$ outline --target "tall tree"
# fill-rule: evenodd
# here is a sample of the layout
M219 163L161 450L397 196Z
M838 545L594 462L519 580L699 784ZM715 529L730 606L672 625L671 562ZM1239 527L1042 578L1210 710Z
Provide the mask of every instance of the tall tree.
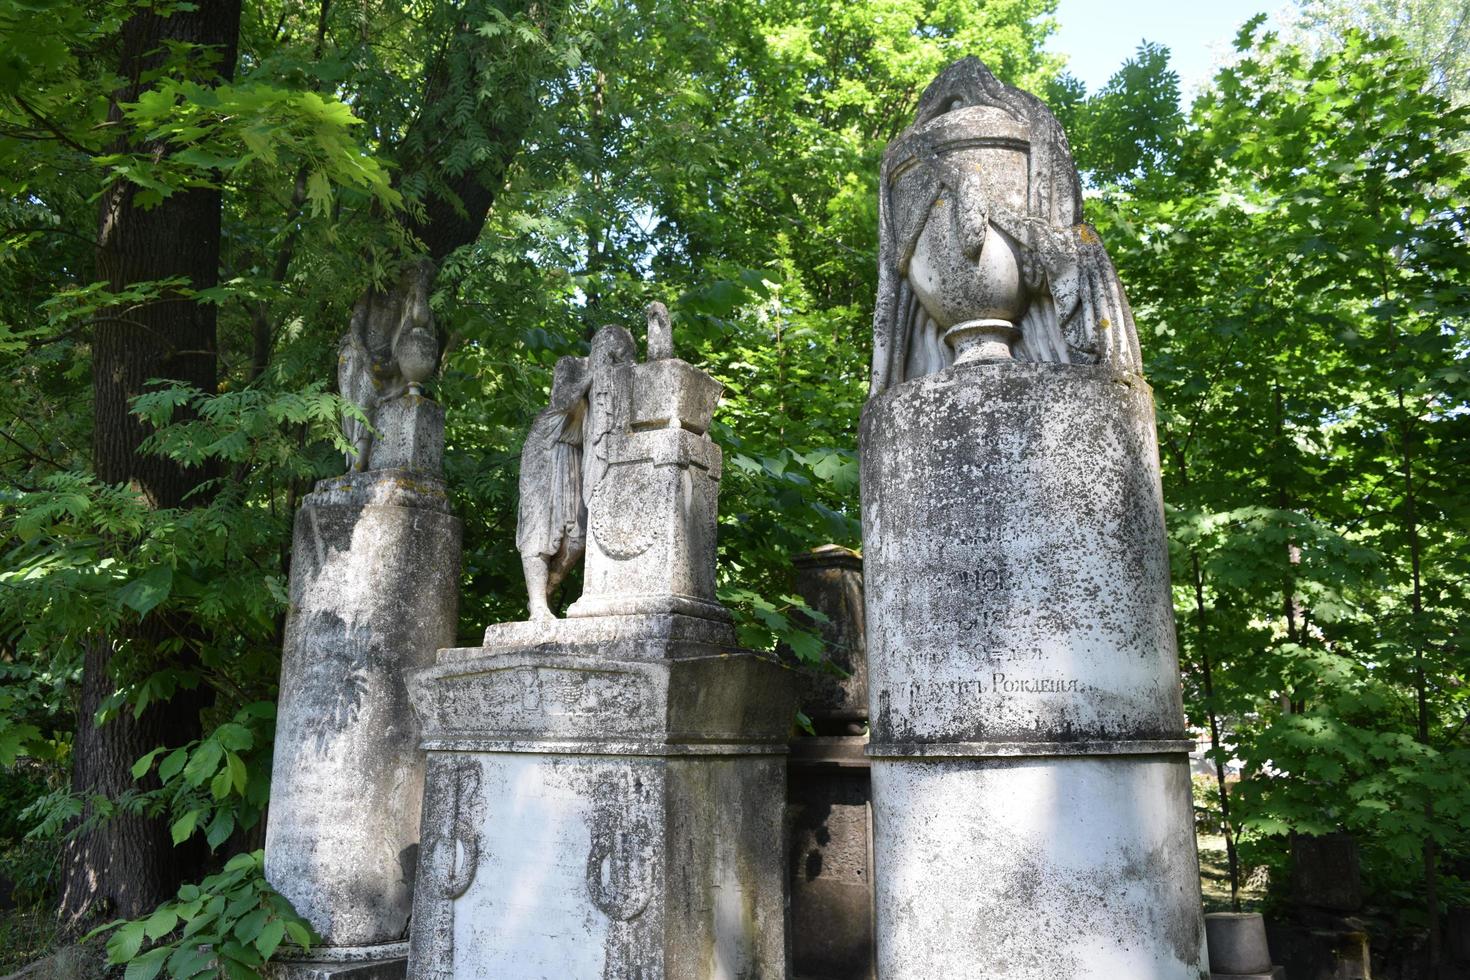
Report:
M1244 861L1281 866L1287 833L1351 832L1360 840L1371 894L1417 894L1418 908L1383 908L1422 935L1431 972L1437 965L1445 872L1438 855L1470 852L1464 833L1470 805L1463 645L1467 565L1454 542L1470 504L1458 472L1466 429L1467 226L1470 214L1470 175L1456 146L1470 131L1470 116L1433 90L1426 71L1397 39L1346 32L1340 45L1315 51L1253 34L1257 21L1240 37L1242 55L1195 104L1175 168L1137 180L1100 212L1141 321L1155 330L1148 370L1159 394L1161 447L1184 606L1197 628L1180 633L1186 659L1212 666L1210 687L1188 684L1191 715L1227 719L1223 750L1246 764L1229 802Z
M176 508L205 486L210 471L142 450L149 430L130 405L156 378L213 391L217 377L216 307L196 301L188 291L208 290L217 284L221 246L221 197L217 187L186 188L154 204L137 184L117 178L102 195L97 242L98 277L114 295L141 288L158 290L144 302L113 305L98 314L93 333L93 466L100 481L134 486L152 508ZM98 723L119 669L140 670L175 638L188 642L186 625L157 619L147 625L90 637L84 662L72 777L73 792L117 801L132 787L134 762L156 745L185 743L199 734L203 688L155 705L136 715L126 710ZM171 894L198 866L198 853L174 850L166 819L122 807L109 818L93 812L90 829L71 839L65 849L61 905L62 917L76 922L103 907L133 917ZM108 124L116 133L112 153L168 152L167 146L126 122L122 106L137 102L159 78L172 73L205 84L229 80L234 74L241 11L240 0L206 0L166 12L143 7L123 24L119 40L121 84L112 95Z

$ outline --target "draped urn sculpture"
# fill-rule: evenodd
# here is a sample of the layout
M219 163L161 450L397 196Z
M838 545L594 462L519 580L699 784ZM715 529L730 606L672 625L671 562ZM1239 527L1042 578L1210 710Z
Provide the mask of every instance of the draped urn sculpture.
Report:
M1096 232L1082 221L1080 185L1063 129L1038 98L1002 83L973 57L947 68L920 98L915 121L888 146L881 169L879 270L871 396L863 410L860 444L877 975L887 980L984 977L988 980L1201 980L1208 972L1194 835L1187 738L1180 685L1153 401L1142 374L1135 325L1116 272Z
M880 278L875 321L872 394L959 363L997 359L1074 364L1101 364L1137 372L1140 367L1133 317L1111 262L1096 231L1082 221L1080 185L1064 131L1038 98L999 82L977 58L965 58L948 68L922 96L914 122L887 147L880 172Z

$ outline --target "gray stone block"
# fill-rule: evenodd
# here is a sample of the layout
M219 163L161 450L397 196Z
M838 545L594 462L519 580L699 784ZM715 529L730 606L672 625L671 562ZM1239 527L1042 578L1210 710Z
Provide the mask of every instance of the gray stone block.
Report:
M405 980L407 973L407 942L362 947L314 948L307 954L296 947L284 947L277 957L263 969L262 976L268 980Z
M1264 920L1259 913L1216 912L1205 915L1206 936L1212 972L1220 974L1245 976L1268 974L1272 967Z
M374 419L379 434L371 446L369 468L373 470L397 469L438 477L442 472L444 436L444 409L423 395L409 391L378 406Z
M705 436L680 428L630 432L613 444L607 471L588 505L588 532L583 594L567 611L569 618L675 612L726 620L728 615L715 599L714 552L722 455L719 447ZM681 362L661 361L639 369Z
M1089 740L1179 740L1184 725L1151 390L1141 379L1102 368L1000 362L961 366L906 384L868 402L861 426L869 673L873 743L1072 743Z
M827 545L792 557L796 572L796 591L811 608L827 617L826 623L810 624L826 642L825 655L846 676L810 669L804 670L799 697L801 707L822 735L862 734L868 711L868 680L861 555L839 545Z

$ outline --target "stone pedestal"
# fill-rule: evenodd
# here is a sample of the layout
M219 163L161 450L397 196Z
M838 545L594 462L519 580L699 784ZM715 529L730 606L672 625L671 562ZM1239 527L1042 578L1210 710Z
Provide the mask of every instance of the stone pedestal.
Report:
M437 477L441 474L444 438L444 410L439 404L424 396L410 391L379 405L374 417L378 433L370 452L370 468L374 470L397 469Z
M1141 378L1107 368L1005 361L955 366L885 391L865 407L861 437L879 968L883 980L929 980L940 977L1196 980L1207 970L1184 729L1151 393Z
M875 976L871 799L870 773L863 736L818 737L793 739L788 767L787 796L791 822L789 934L792 946L792 971L797 980L869 980Z
M429 763L424 809L425 847L419 870L409 975L423 980L553 978L560 980L677 980L785 978L782 822L786 739L794 708L788 670L735 647L727 624L674 614L580 618L491 626L483 648L440 651L439 664L412 676L412 699L421 717Z
M800 980L863 980L874 976L873 860L870 773L866 755L867 677L863 607L862 559L857 553L835 544L793 556L797 591L808 606L827 617L825 622L810 624L824 639L828 659L844 671L845 676L808 669L800 674L799 703L818 735L793 738L788 765L787 797L792 834L788 871L790 879L790 936L794 976Z
M1244 913L1222 912L1206 914L1205 919L1207 942L1212 970L1210 980L1273 980L1279 968L1273 967L1263 917L1258 913Z
M323 481L305 500L296 520L266 850L266 876L326 941L311 952L311 963L286 961L275 968L280 977L338 976L369 979L402 975L418 847L423 765L416 722L408 702L404 672L433 662L434 651L454 640L462 526L451 514L442 482L431 475L403 470L376 470Z

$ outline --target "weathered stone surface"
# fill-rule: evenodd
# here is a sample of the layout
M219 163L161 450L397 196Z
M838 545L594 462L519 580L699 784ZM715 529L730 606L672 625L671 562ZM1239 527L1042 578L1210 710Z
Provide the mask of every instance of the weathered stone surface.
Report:
M789 932L794 976L803 980L860 980L875 977L875 951L870 767L863 751L866 741L862 736L805 737L793 740L788 765L787 796L792 838L788 863L791 884Z
M502 748L513 745L522 751L537 751L532 742L543 741L566 745L566 751L618 752L621 744L656 753L718 753L739 745L784 752L793 712L790 672L771 661L745 653L704 656L657 655L645 659L621 661L597 655L595 646L542 647L473 658L456 649L438 666L413 673L409 682L414 704L421 715L425 745L431 749Z
M779 812L768 800L782 791L782 760L777 757L666 758L639 756L433 753L425 815L426 825L455 824L460 834L426 851L416 910L411 975L429 978L616 978L785 977L780 887ZM468 779L478 785L471 808L453 788Z
M262 976L270 980L403 980L406 976L406 957L394 960L362 963L269 963L262 972Z
M785 740L794 705L788 670L744 652L692 657L666 651L646 652L637 660L614 661L600 655L596 640L545 645L521 650L445 651L439 666L416 673L411 682L430 760L410 971L412 977L581 978L785 977L782 815Z
M706 437L683 427L631 432L617 442L609 455L609 467L589 505L589 533L582 597L568 609L568 617L576 617L678 612L720 619L729 617L715 599L714 557L718 496L722 462L720 448ZM681 362L671 360L636 366L638 370Z
M482 656L484 651L500 651L530 647L556 650L565 647L571 652L599 653L612 660L635 660L649 656L660 657L708 656L737 650L735 630L728 622L677 613L646 613L629 615L563 619L552 622L528 621L493 624L486 629L483 648L464 648L440 651L440 663L457 659Z
M1177 740L1184 730L1151 395L1144 381L1103 368L1001 362L960 366L899 387L869 402L863 417L862 454L869 674L874 752L898 754L963 742L1061 743L1119 740Z
M277 957L262 970L262 976L270 980L405 980L407 964L407 942L397 942L358 947L313 948L309 953L288 945L277 953Z
M828 730L832 722L844 729L843 734L862 734L868 711L868 679L863 588L862 558L856 552L832 543L792 557L796 572L796 590L809 607L827 617L827 622L814 625L826 644L826 657L847 676L811 670L804 672L799 694L800 707L821 734L839 734Z
M635 367L632 372L633 394L630 423L634 431L664 428L682 428L702 436L707 430L724 387L700 369L671 356Z
M1216 912L1205 915L1205 928L1213 974L1240 975L1269 974L1272 966L1264 920L1259 913Z
M450 513L442 482L406 471L371 471L322 482L303 504L296 521L266 848L266 876L332 947L352 947L406 939L418 844L423 762L404 678L407 669L432 663L435 650L454 640L460 556L460 524Z
M933 82L920 99L914 123L889 144L883 158L880 179L879 285L875 313L872 394L964 361L995 358L1066 364L1099 364L1136 374L1141 366L1132 312L1097 231L1083 222L1081 186L1066 137L1057 121L1037 97L1000 82L977 58L965 58L952 65Z
M877 883L879 976L887 980L930 980L937 977L1003 977L1012 980L1116 980L1124 977L1201 980L1203 938L1187 763L1183 757L1090 757L925 761L873 760L873 785Z
M379 433L371 448L370 470L395 469L437 477L442 473L444 434L444 409L436 403L420 394L407 392L378 406L375 420Z

